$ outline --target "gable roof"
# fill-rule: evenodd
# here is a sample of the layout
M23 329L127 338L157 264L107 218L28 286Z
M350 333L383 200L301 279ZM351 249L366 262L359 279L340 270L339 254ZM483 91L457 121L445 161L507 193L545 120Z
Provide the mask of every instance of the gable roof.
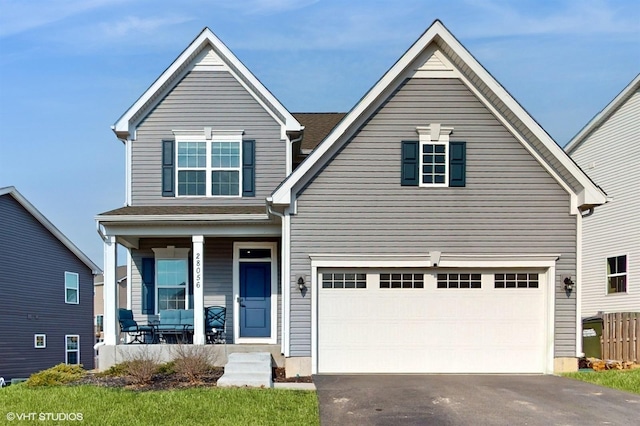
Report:
M567 153L570 154L587 139L589 135L613 115L613 113L629 99L636 91L640 90L640 72L606 107L592 118L571 140L564 148Z
M301 145L301 150L313 150L347 114L343 113L329 112L331 113L293 113L294 117L304 126L304 130L303 139Z
M249 70L215 35L210 29L205 27L201 32L183 52L178 57L116 122L111 128L120 139L135 138L135 129L140 122L165 96L193 67L198 61L206 68L222 67L233 75L245 88L283 127L282 138L286 137L285 132L298 132L302 129L300 124L275 97ZM207 47L212 49L212 54L206 51Z
M52 234L92 271L93 275L102 273L100 268L74 244L37 209L23 196L19 193L15 187L12 186L8 187L0 188L0 196L10 195Z
M445 27L440 21L436 20L390 69L381 78L311 154L272 194L268 201L273 204L290 205L303 187L338 151L375 111L406 78L418 73L429 73L435 77L459 78L549 173L572 197L572 211L578 208L585 209L606 203L606 196L517 102L480 64Z

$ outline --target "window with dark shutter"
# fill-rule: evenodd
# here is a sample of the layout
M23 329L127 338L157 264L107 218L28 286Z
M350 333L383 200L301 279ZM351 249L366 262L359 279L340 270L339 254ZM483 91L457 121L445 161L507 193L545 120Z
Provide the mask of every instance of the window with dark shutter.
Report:
M402 141L402 150L401 186L418 186L419 182L419 160L418 155L419 141Z
M174 146L175 144L173 140L162 140L162 197L171 197L175 196L174 173Z
M459 141L451 141L449 144L449 187L464 187L466 179L466 143Z
M142 280L141 296L142 308L142 313L151 315L155 314L155 258L142 258L142 268L141 272Z
M255 196L255 140L242 140L242 197L251 197Z

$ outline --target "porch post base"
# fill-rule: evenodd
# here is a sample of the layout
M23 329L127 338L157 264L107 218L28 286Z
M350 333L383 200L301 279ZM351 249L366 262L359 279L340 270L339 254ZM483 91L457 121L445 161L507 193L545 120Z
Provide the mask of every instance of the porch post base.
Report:
M578 359L574 357L555 357L554 360L554 373L557 374L578 371Z
M301 377L311 376L311 357L290 357L285 359L285 373L287 378L292 377L300 376Z

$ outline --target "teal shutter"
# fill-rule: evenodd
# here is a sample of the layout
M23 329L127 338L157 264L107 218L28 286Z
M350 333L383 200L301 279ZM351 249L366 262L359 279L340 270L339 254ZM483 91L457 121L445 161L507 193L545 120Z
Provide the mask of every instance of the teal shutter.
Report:
M172 140L162 140L162 197L171 197L175 196L175 188L174 181L175 177L174 166L174 148L175 142Z
M464 187L466 182L466 142L450 142L449 145L450 152L449 153L449 187Z
M242 197L251 197L255 196L255 140L242 140Z
M142 313L151 315L155 314L155 258L142 258L142 268L141 272L142 278L142 292L141 296L142 306Z
M419 145L418 141L402 141L402 146L401 153L402 157L401 180L401 186L419 186Z

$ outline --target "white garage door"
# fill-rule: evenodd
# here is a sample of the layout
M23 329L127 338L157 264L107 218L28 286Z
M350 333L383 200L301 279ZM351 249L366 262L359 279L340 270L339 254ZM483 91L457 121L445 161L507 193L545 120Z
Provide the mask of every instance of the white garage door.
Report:
M546 328L545 277L544 271L491 270L481 271L452 270L429 273L417 271L379 271L374 273L354 270L326 270L319 272L318 323L318 373L543 373L545 369Z

